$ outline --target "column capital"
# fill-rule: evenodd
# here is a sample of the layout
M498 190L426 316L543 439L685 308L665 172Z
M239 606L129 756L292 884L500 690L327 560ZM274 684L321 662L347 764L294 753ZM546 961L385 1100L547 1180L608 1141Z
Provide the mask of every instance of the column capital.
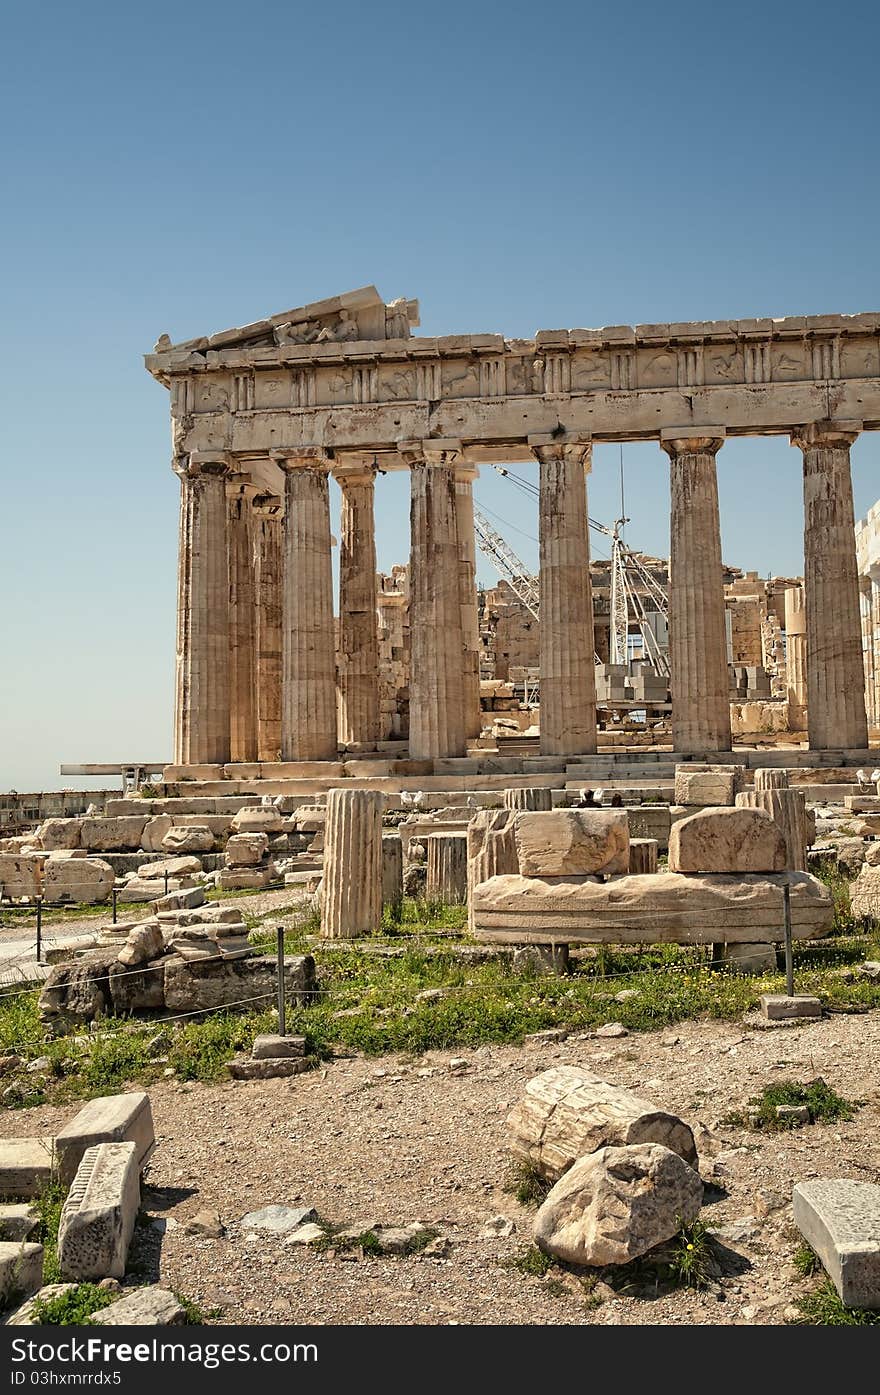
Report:
M286 472L306 470L329 473L335 455L331 449L314 445L274 448L269 451L269 457L277 466Z
M397 442L397 449L408 466L423 464L448 467L458 465L463 449L461 441L455 438L445 438L437 437L423 440L405 440Z
M279 518L283 512L283 500L281 496L266 491L256 493L253 499L253 510L261 516Z
M375 455L351 452L337 452L332 474L342 489L351 486L365 485L374 483L379 469Z
M226 478L226 487L227 497L232 498L242 497L247 498L252 504L261 492L261 487L256 484L250 476L243 473L230 473Z
M195 478L201 476L225 477L232 472L232 457L226 452L195 451L185 455L176 457L172 464L173 471L181 478Z
M666 428L661 429L659 442L662 449L671 457L692 454L708 454L715 455L724 443L726 436L726 428L722 426L709 425Z
M556 460L582 463L585 473L590 473L592 460L592 436L567 437L544 433L527 436L527 444L539 463Z
M825 420L805 424L793 429L790 436L790 444L803 450L814 448L849 448L863 429L862 421L846 420L835 421Z

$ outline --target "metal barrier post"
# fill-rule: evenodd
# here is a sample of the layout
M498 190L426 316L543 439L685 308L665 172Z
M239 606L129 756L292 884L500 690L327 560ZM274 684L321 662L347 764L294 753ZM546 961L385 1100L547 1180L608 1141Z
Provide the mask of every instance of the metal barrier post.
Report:
M784 936L786 982L786 992L789 997L794 996L793 954L790 895L790 885L786 882L783 887Z
M38 963L41 963L42 919L42 896L36 896L36 958Z
M286 1035L285 991L284 968L284 928L280 926L277 929L277 996L278 1034L283 1037Z
M114 885L112 892L112 922L115 926L117 922L117 898L118 894L117 889Z

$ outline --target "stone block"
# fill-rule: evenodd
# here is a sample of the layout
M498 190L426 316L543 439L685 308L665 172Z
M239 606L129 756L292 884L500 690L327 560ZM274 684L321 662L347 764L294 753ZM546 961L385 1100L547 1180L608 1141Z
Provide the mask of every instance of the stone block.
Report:
M874 1183L844 1179L817 1179L795 1184L793 1191L793 1209L795 1222L807 1242L817 1254L844 1304L857 1309L880 1309L880 1186Z
M190 854L212 851L215 845L215 836L209 828L201 825L173 825L162 840L162 849L173 854Z
M713 946L713 959L732 972L756 975L775 972L777 967L777 960L775 943L734 943Z
M66 857L61 854L49 854L43 867L42 890L44 898L48 901L65 901L75 903L96 904L109 899L115 880L115 875L111 866L103 860L93 857Z
M129 933L125 943L119 952L118 962L128 968L134 968L155 958L163 953L165 947L163 933L158 921L134 927Z
M851 909L854 916L880 920L880 864L865 862L850 889L851 901Z
M247 1010L254 1010L255 1005L271 1006L275 1001L277 985L275 957L266 955L240 959L215 959L186 963L175 955L165 961L164 981L166 1006L169 1012L203 1009L242 1007ZM312 1001L317 989L314 960L311 955L287 956L285 963L285 986L287 999L291 1004L306 1005Z
M40 855L4 852L0 856L0 894L10 899L33 898L41 893L41 871L44 859Z
M228 1070L233 1079L243 1080L284 1078L308 1071L313 1063L305 1058L272 1058L255 1060L251 1058L229 1061Z
M44 1254L42 1245L32 1242L0 1241L0 1310L9 1307L37 1291L42 1284Z
M606 1147L576 1160L549 1192L534 1220L534 1241L542 1251L563 1262L594 1266L627 1264L675 1235L681 1225L695 1221L703 1202L703 1184L698 1173L676 1153L656 1143L642 1143L634 1146Z
M629 852L629 873L644 875L658 872L658 840L643 838L636 839L631 838Z
M145 852L157 853L163 851L163 839L174 825L174 818L169 814L163 813L149 817L145 825L141 839L141 847Z
M783 937L783 884L790 886L793 938L812 939L828 933L833 926L833 903L828 887L807 873L730 876L716 875L698 876L659 872L655 874L621 876L602 883L589 878L547 880L517 876L496 876L472 888L473 931L478 939L517 943L684 943L699 944L740 941L765 944Z
M64 1186L70 1186L86 1150L103 1143L131 1142L135 1144L135 1160L141 1170L156 1144L149 1096L146 1092L137 1091L91 1099L59 1133L56 1138L59 1178Z
M284 831L284 820L279 810L273 806L243 807L234 816L232 820L232 827L236 833L255 833L276 834Z
M138 1159L138 1145L133 1141L101 1143L85 1150L62 1210L58 1234L58 1260L62 1278L83 1282L109 1277L122 1278L125 1272L126 1259L140 1202L140 1169Z
M267 834L263 833L245 833L231 836L226 844L225 855L226 865L231 868L246 867L260 864L268 851L269 841Z
M265 866L248 868L237 868L226 867L220 870L219 884L222 889L260 889L266 887L273 878L273 868L270 864Z
M739 774L739 767L722 765L712 766L689 763L675 765L675 789L674 800L677 805L733 806Z
M163 887L166 874L170 879L188 878L202 873L202 865L200 859L191 855L169 857L144 864L137 869L138 878L143 881L156 881Z
M745 874L781 872L786 868L787 856L785 839L777 824L764 810L744 808L704 809L675 823L671 830L669 844L669 871L681 873L728 873Z
M105 817L83 818L80 836L80 846L90 851L133 850L141 849L143 833L149 816L146 811L139 815L131 815L113 818Z
M620 810L559 809L554 811L517 814L514 820L514 834L520 873L523 877L538 877L595 874L610 875L629 872L629 829L626 811Z
M511 1137L511 1150L515 1158L532 1165L547 1179L557 1180L577 1158L607 1146L621 1147L632 1144L657 1143L679 1154L689 1164L696 1167L697 1153L691 1129L683 1120L628 1090L605 1081L585 1069L573 1065L551 1068L528 1081L523 1097L506 1118Z
M184 887L171 891L167 895L163 895L155 902L157 911L198 908L205 903L205 895L204 886Z
M264 1034L256 1037L252 1047L252 1058L256 1060L301 1057L305 1055L305 1036L282 1036L278 1034Z
M36 1197L51 1184L55 1171L55 1159L54 1138L46 1135L28 1138L0 1138L0 1195L3 1199L18 1200Z
M36 840L41 848L46 851L69 850L81 848L80 838L82 818L48 818L39 829Z
M186 1321L185 1310L173 1292L157 1286L143 1286L135 1289L90 1317L90 1323L94 1325L150 1326L183 1325Z
M821 999L807 995L800 995L762 994L760 1000L760 1010L766 1019L772 1021L783 1021L807 1017L818 1018L822 1015Z
M40 1219L35 1208L27 1202L21 1203L0 1203L0 1241L9 1242L19 1242L31 1239L40 1227Z

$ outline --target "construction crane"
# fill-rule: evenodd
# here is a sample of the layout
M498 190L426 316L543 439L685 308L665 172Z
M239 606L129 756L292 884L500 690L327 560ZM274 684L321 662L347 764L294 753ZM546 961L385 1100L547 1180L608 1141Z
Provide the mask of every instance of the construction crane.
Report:
M474 524L477 543L499 573L505 578L519 600L537 620L539 616L539 595L536 581L503 538L491 525L484 515L475 506L474 511Z
M640 584L656 612L668 619L668 595L643 564L640 557L626 545L621 535L624 527L630 520L622 514L610 528L592 518L588 519L589 527L611 539L610 663L628 664L628 637L631 618L639 629L648 658L658 673L669 676L669 658L660 647L636 582ZM475 507L475 526L477 541L481 549L534 617L539 618L540 599L537 579L531 575L503 538ZM539 496L535 485L500 465L493 465L496 472L533 497Z

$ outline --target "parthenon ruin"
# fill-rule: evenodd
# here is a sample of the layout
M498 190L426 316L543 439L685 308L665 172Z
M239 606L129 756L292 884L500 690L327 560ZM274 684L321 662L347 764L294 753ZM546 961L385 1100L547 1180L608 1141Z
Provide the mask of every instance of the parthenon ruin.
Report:
M479 662L472 484L482 463L537 462L540 494L540 753L560 761L598 749L586 483L595 442L654 440L669 459L671 511L669 618L673 749L683 755L722 753L732 748L716 460L728 436L786 435L802 455L804 490L804 605L792 598L791 637L804 635L809 747L815 751L865 752L868 746L861 590L855 540L849 449L861 431L880 428L880 313L540 331L529 341L492 334L416 338L418 303L403 299L386 304L372 286L221 333L174 344L164 334L144 362L152 375L170 390L174 468L181 486L174 778L255 776L271 763L282 769L375 750L380 739L374 484L378 472L409 470L411 486L409 759L424 762L463 757L480 730ZM342 493L338 651L335 639L328 480L332 473Z

